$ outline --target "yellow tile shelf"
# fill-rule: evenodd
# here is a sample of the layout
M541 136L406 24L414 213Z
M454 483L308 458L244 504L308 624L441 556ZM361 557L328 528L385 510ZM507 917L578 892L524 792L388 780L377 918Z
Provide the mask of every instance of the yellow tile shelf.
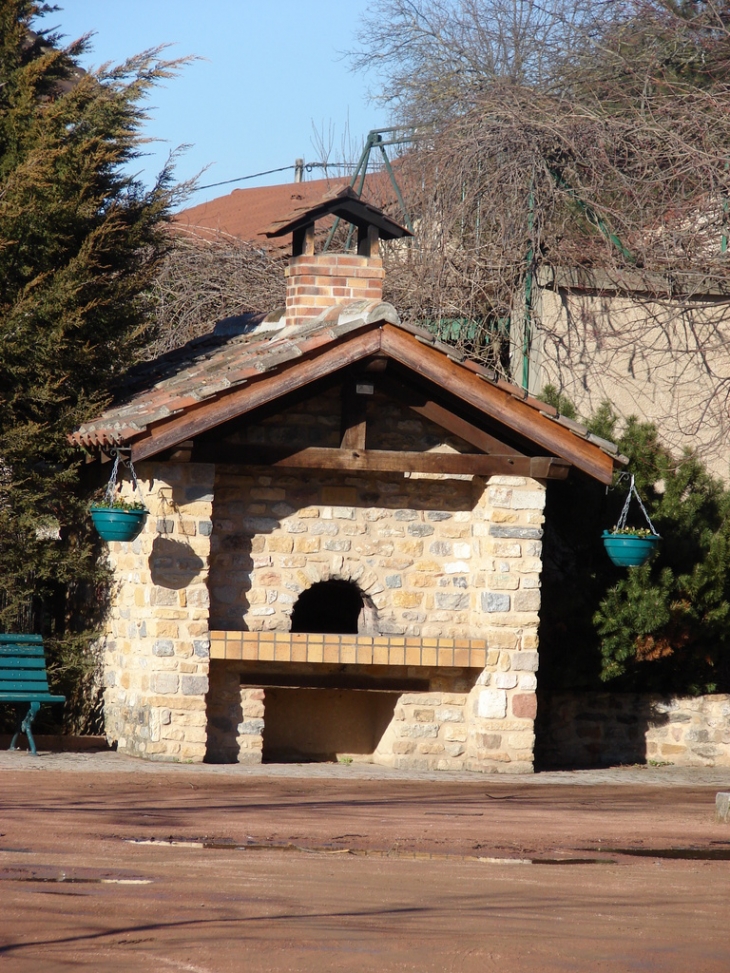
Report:
M212 631L211 636L211 659L246 661L265 661L291 663L314 663L405 666L423 667L485 668L487 655L487 645L484 639L453 639L376 636L337 635L312 633Z

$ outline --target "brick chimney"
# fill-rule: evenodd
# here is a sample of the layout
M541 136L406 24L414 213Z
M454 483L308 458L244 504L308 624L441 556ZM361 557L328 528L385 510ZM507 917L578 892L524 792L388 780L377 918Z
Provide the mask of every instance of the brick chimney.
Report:
M286 326L297 325L319 316L330 306L363 300L381 301L384 273L379 252L379 240L408 236L410 232L392 221L380 210L363 202L349 186L335 194L328 195L319 203L298 209L269 228L266 236L273 237L292 232L292 257L285 274L287 280L286 301ZM326 252L315 254L315 222L325 216L335 216L357 226L357 254Z
M287 280L286 299L286 324L296 325L319 315L329 306L361 300L382 300L384 273L380 256L358 256L326 252L318 254L304 254L292 258L285 272Z

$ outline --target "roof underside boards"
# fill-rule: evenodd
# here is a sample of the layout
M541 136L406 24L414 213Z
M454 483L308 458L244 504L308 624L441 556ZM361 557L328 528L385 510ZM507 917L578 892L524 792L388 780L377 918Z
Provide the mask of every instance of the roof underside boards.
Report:
M385 303L363 301L328 309L322 316L298 327L288 327L277 333L208 336L130 373L126 397L99 418L80 427L70 439L88 450L107 450L115 445L130 447L135 461L149 458L308 387L373 356L391 361L408 383L429 385L435 394L410 407L426 409L424 415L463 437L485 453L525 458L524 445L534 455L560 458L604 483L610 482L615 465L623 461L611 444L592 438L585 428L560 417L552 407L524 395L518 387L495 379L490 371L471 361L464 361L456 350L435 340L429 332L400 324L395 309ZM396 458L337 456L311 453L298 459L299 465L347 462L350 468L372 468L373 463L385 463L387 468L397 468Z

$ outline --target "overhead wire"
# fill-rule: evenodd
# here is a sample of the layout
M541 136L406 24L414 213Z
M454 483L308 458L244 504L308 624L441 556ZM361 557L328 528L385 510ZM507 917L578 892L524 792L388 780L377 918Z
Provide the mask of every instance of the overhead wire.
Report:
M245 176L195 187L192 191L194 192L238 182L276 173L296 168L295 164L268 170Z
M284 166L236 178L195 187L190 191L195 192L248 180L285 171L300 168L295 164ZM310 172L315 168L354 168L354 163L336 162L312 162L303 164L303 168Z

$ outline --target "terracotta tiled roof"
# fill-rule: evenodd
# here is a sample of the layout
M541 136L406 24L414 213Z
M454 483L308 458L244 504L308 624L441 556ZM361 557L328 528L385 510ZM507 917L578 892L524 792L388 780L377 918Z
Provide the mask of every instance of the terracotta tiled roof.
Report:
M181 348L129 371L120 400L97 419L83 424L70 438L79 446L93 448L125 444L135 439L152 425L179 413L196 404L242 385L346 334L378 321L396 323L399 315L391 305L375 301L362 301L344 306L334 306L319 317L299 326L272 331L270 327L278 315L243 315L232 335L225 326L190 342Z
M344 188L349 185L349 178L341 177L303 182L235 190L229 194L179 212L173 219L173 228L204 238L221 233L266 246L279 248L288 246L289 240L271 240L266 237L265 230L284 213L319 202L327 192ZM393 195L389 182L378 172L367 177L361 198L380 205Z
M268 376L284 371L305 356L320 356L357 333L395 328L414 350L427 346L461 369L497 390L498 411L507 426L511 412L520 413L524 430L525 407L535 415L535 424L563 427L558 439L566 443L566 429L572 437L585 441L617 462L624 462L614 445L593 435L583 426L559 415L553 407L527 395L518 387L498 379L491 371L463 357L454 347L441 343L427 331L401 323L392 305L375 301L360 301L328 308L321 316L296 327L289 326L272 332L277 316L249 315L241 319L238 333L227 333L225 328L195 340L183 347L131 371L122 398L100 417L84 424L69 438L78 445L92 450L117 445L131 445L175 417L194 410L204 402L218 400L249 385L256 386ZM339 349L331 370L337 371Z

